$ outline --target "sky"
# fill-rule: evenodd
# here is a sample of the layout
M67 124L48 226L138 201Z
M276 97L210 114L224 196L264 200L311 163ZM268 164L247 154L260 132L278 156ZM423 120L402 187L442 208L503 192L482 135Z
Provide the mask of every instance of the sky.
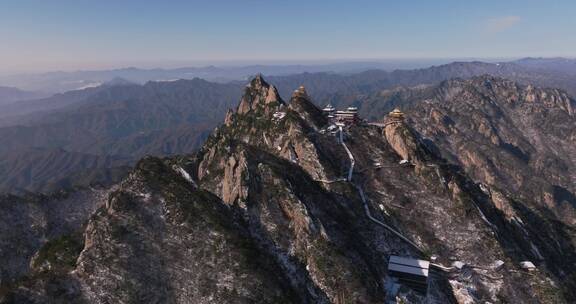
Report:
M479 1L473 0L356 0L352 1L326 0L204 0L156 0L0 0L0 72L87 69L135 66L142 67L170 67L188 65L255 63L299 63L333 61L428 58L500 58L576 56L576 20L573 16L576 11L576 1L534 0Z

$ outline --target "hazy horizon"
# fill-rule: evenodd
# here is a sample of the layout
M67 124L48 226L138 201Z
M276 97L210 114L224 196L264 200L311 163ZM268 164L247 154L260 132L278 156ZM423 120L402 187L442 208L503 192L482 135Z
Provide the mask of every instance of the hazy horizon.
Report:
M60 65L39 69L2 70L0 66L0 75L3 76L65 72L101 71L131 69L151 70L157 69L200 68L214 67L221 68L236 68L262 65L263 66L323 66L345 64L380 64L389 65L401 69L406 65L408 69L412 66L425 66L463 61L502 62L511 61L521 59L527 57L495 57L491 58L487 57L483 58L476 57L446 58L438 57L436 58L354 58L332 59L313 59L293 60L289 59L265 60L231 60L211 61L207 60L191 61L174 61L110 63L92 64L88 63L70 66Z
M290 2L250 0L240 2L228 0L215 3L196 1L113 1L83 2L68 0L57 1L9 0L3 2L0 12L0 35L2 42L0 49L0 74L32 72L111 69L135 66L141 68L169 68L186 66L266 64L357 61L446 59L469 58L482 59L536 57L574 57L576 53L576 38L571 32L576 24L570 13L576 10L576 3L565 3L561 1L486 1L481 4L454 0L438 2L414 1L403 3L363 0L352 3L341 1L294 1Z

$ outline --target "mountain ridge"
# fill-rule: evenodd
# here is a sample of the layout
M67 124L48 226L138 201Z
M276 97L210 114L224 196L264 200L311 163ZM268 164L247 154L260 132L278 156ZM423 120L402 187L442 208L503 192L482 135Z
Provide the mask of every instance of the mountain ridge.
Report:
M549 225L546 215L536 213L522 201L503 194L488 194L466 174L465 168L446 162L425 140L411 121L393 120L382 126L364 124L348 126L337 132L328 131L329 123L303 87L294 91L288 103L281 102L270 84L257 77L245 89L236 111L229 112L223 125L214 130L197 154L160 159L153 157L143 158L125 179L113 188L106 199L97 199L86 205L100 206L83 227L83 251L74 251L67 245L53 253L75 263L65 265L49 256L35 260L34 265L48 265L40 269L32 269L27 279L15 281L0 298L2 302L27 301L84 301L88 302L155 301L189 302L191 294L196 303L231 302L341 303L346 302L378 303L397 296L407 303L505 301L568 303L573 299L570 261L576 261L573 236L564 225ZM435 255L435 263L443 268L431 269L427 294L423 294L403 285L395 292L385 265L391 255L428 259ZM520 261L533 261L539 270L528 273L520 268ZM465 267L448 266L453 262L462 262ZM515 215L511 218L506 208L511 208Z
M34 99L39 98L46 95L38 92L29 91L25 91L14 87L0 86L0 106L8 105L9 104L24 100Z
M233 101L245 83L214 84L203 80L198 79L166 82L153 82L143 85L126 84L122 81L119 85L106 86L71 92L43 100L20 103L29 110L36 109L34 113L22 114L0 119L0 130L2 146L25 151L29 148L62 148L68 152L120 157L130 155L133 160L148 154L161 156L186 153L199 148L206 136L226 115L226 111L235 106ZM402 70L392 72L372 71L349 75L327 74L307 74L267 78L276 85L279 97L290 97L293 89L303 84L307 87L313 100L323 105L329 102L338 108L356 106L364 117L374 120L380 118L387 111L373 111L362 106L381 92L402 86L424 85L433 86L440 82L458 76L466 78L487 73L509 76L523 84L527 82L548 84L556 79L513 64L500 64L459 62L426 69L408 71ZM27 190L37 190L43 187L41 180L38 185L30 185ZM557 82L562 86L570 88L569 82ZM12 112L5 107L2 116ZM380 109L380 105L371 105Z

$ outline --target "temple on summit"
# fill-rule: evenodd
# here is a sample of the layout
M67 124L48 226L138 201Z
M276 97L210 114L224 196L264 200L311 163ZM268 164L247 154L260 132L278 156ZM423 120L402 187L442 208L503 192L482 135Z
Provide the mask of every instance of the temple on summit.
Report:
M304 86L302 84L298 89L294 91L294 95L297 96L306 98L308 95Z
M388 114L389 117L396 120L404 120L405 116L405 114L397 108L396 108Z

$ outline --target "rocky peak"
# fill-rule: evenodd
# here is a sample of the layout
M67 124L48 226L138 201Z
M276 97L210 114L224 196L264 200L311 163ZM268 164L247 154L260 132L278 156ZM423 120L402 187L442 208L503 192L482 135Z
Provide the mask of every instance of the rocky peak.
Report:
M237 110L238 114L244 114L250 112L248 111L259 109L257 107L266 108L266 106L276 102L280 105L285 104L279 95L277 90L274 86L270 85L263 79L262 75L259 74L254 78L251 81L246 87L242 98Z
M297 90L294 91L290 100L289 108L297 113L315 129L319 129L327 123L326 119L323 114L322 110L313 103L304 86L300 86Z
M267 87L270 85L263 79L263 75L261 74L257 74L252 80L249 84L255 88L262 87Z
M225 202L230 203L244 197L241 193L245 187L241 186L242 177L245 172L245 166L239 164L243 156L222 154L222 146L230 147L231 143L243 143L263 149L280 157L298 164L312 176L323 179L332 174L327 172L322 164L322 155L318 152L312 135L326 125L327 121L321 110L313 104L304 87L300 87L293 95L289 106L283 107L284 103L277 105L270 103L263 109L258 105L253 111L252 107L243 114L239 110L238 115L229 112L226 117L224 127L212 136L203 148L204 159L201 160L198 170L198 175L201 180L211 179L209 172L221 170L226 173L222 185L214 186L214 191L221 193ZM247 88L245 96L240 103L239 109L247 108L249 98L252 98L254 92L260 92L269 91L264 100L278 99L275 87L268 84L259 76L252 80ZM219 152L222 159L217 161Z
M484 75L465 80L459 79L448 80L439 86L444 93L453 93L457 91L468 97L478 96L495 101L501 102L505 102L532 109L534 111L543 111L553 109L561 110L565 112L570 116L574 116L574 108L576 108L576 101L565 92L561 90L553 88L545 88L537 87L531 84L526 85L520 84L510 80L488 75Z
M382 132L387 141L397 154L404 160L410 161L414 163L420 163L425 157L426 153L417 136L405 120L405 114L396 107L394 110L384 117L384 126Z

